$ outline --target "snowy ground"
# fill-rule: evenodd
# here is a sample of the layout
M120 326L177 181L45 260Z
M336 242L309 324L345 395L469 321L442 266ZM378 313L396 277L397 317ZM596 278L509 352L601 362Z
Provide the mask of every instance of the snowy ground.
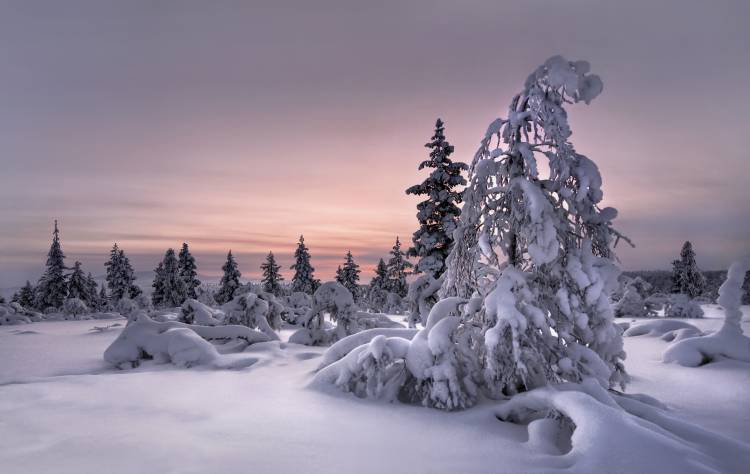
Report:
M101 358L105 348L118 335L120 327L96 334L90 328L124 321L46 322L0 328L0 473L14 473L253 472L326 472L476 472L509 473L553 471L548 457L526 447L526 428L496 420L492 401L463 412L446 413L430 409L365 401L340 393L325 394L305 388L324 349L274 342L255 344L250 349L260 361L247 369L228 371L182 370L170 365L145 367L125 372L109 369ZM627 392L651 394L669 406L677 417L750 444L750 364L724 361L695 369L661 363L661 353L668 344L655 336L626 337L627 369L634 379ZM705 319L687 321L710 331L720 327L722 314L715 306L708 306ZM750 333L746 306L744 332ZM284 330L282 341L290 335Z

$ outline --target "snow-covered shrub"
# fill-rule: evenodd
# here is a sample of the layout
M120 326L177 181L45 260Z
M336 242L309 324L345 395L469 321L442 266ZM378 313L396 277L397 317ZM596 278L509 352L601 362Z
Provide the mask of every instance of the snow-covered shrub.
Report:
M306 293L297 291L288 296L283 297L282 300L285 307L285 310L281 317L290 324L298 324L301 318L309 311L313 304L312 301L312 296Z
M224 341L234 339L242 340L247 344L270 341L266 335L243 326L210 326L188 325L177 322L157 322L150 319L143 311L139 311L136 316L104 352L104 359L110 364L121 369L137 367L143 360L153 360L158 363L172 363L181 367L190 367L198 365L211 365L215 367L234 367L247 365L255 360L244 360L226 361L209 341Z
M116 302L115 307L115 311L119 313L130 321L132 321L135 317L140 308L139 308L137 303L132 299L123 297Z
M750 271L750 256L732 264L727 273L727 278L720 288L718 302L724 308L725 316L724 322L720 330L707 336L697 337L676 341L667 348L663 355L663 362L674 362L684 366L693 367L703 365L721 358L726 358L750 362L750 338L744 335L741 325L742 316L741 305L743 294L742 286L746 272Z
M79 316L88 313L89 309L86 305L81 299L77 298L69 298L64 301L62 311L67 315L75 316Z
M657 313L653 310L651 305L647 305L644 296L649 290L651 286L641 278L637 277L626 282L622 297L613 306L615 317L655 317Z
M148 311L154 308L152 304L151 299L144 294L138 294L133 300L139 309Z
M649 311L654 313L663 310L669 299L669 295L662 293L658 292L650 295L644 299L644 303Z
M268 310L266 314L266 319L270 327L275 330L281 329L282 321L287 310L274 294L264 291L257 291L258 297L263 300L268 304Z
M432 307L438 300L438 293L443 282L442 277L436 279L430 274L424 274L412 282L409 286L407 297L407 301L409 305L409 326L414 328L418 324L425 324L430 311Z
M27 324L32 322L28 317L20 312L16 312L15 308L11 305L3 304L0 307L0 325L8 325Z
M417 334L418 330L414 328L376 328L372 329L368 329L341 339L331 346L326 350L319 365L318 371L341 359L357 347L367 344L378 336L384 336L387 338L392 338L396 337L411 340Z
M242 325L251 328L257 328L273 340L280 339L271 326L268 319L270 312L269 303L254 292L248 292L234 297L231 301L221 306L226 316L223 323Z
M290 342L312 345L326 344L355 333L361 330L356 315L358 308L355 304L351 292L338 282L326 282L319 287L313 296L313 306L304 317L303 327L290 337ZM324 319L327 313L336 325L332 331L325 327Z
M215 317L219 312L200 302L195 299L189 298L183 304L180 311L179 321L188 324L195 324L207 326L213 326L221 324L221 320Z
M669 296L665 306L664 316L670 318L703 318L704 313L700 305L685 294L676 293Z

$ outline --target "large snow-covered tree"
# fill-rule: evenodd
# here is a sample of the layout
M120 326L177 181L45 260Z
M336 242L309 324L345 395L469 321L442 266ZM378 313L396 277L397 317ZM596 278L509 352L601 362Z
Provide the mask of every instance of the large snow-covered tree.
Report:
M476 325L481 326L483 381L491 395L511 394L551 383L592 378L604 386L623 385L628 379L623 365L624 353L620 332L614 323L609 294L617 285L618 269L614 261L612 248L622 236L611 227L617 210L600 207L602 179L595 162L577 152L570 141L571 132L564 105L592 100L602 91L602 81L590 72L586 61L569 61L553 56L529 76L521 93L512 98L507 119L499 118L490 124L471 165L457 238L449 259L441 296L476 297L470 307Z
M107 288L108 287L111 299L115 302L123 298L134 298L141 294L141 290L135 283L136 278L132 265L122 249L121 250L115 242L110 252L110 259L105 263Z
M356 301L358 299L359 291L359 280L361 271L359 265L355 262L351 251L347 251L344 264L340 267L340 272L337 271L337 281L345 287L353 296Z
M280 295L282 291L281 284L280 284L283 278L279 271L281 267L276 262L275 257L272 252L268 253L265 263L261 264L262 276L261 284L262 283L263 290L276 296Z
M152 285L154 289L152 296L152 304L156 307L166 307L170 308L182 305L187 298L187 290L184 279L180 272L179 262L173 249L169 248L166 252L163 259L159 264L155 270L155 277Z
M413 266L406 259L405 253L401 250L401 244L398 236L395 243L390 252L391 256L387 264L387 287L388 291L395 293L404 298L408 291L408 286L406 280L408 270Z
M52 307L60 309L68 294L68 287L65 272L66 268L64 262L65 256L62 250L60 240L57 219L54 223L53 240L47 258L45 271L40 278L36 287L35 302L35 307L42 310Z
M421 227L412 235L413 246L406 251L409 256L419 258L415 268L416 273L428 273L437 279L444 271L445 261L450 252L453 240L452 234L456 227L460 212L461 194L455 187L465 185L466 181L461 172L469 168L465 163L452 161L449 157L455 149L445 138L443 122L439 118L435 125L435 131L430 142L424 146L431 149L428 159L420 163L419 169L432 168L430 175L420 184L409 187L406 191L407 194L426 196L426 199L417 205L417 218Z
M701 295L705 288L706 281L704 276L697 266L694 250L690 241L686 241L681 250L679 259L673 261L673 265L672 284L673 282L672 292L684 294L691 298L695 298Z
M219 288L214 297L215 301L219 304L225 304L233 299L235 290L240 287L240 282L241 274L238 268L238 265L230 250L227 255L227 259L225 263L222 267L223 273Z
M295 263L289 268L295 271L292 280L292 292L301 292L312 295L320 284L319 280L315 279L314 274L314 267L310 264L311 257L308 249L305 244L303 235L300 235L299 242L294 254L295 259Z
M179 273L185 284L186 294L188 298L196 299L197 297L196 289L202 284L197 277L197 266L194 258L191 254L187 243L183 243L180 251L178 257Z

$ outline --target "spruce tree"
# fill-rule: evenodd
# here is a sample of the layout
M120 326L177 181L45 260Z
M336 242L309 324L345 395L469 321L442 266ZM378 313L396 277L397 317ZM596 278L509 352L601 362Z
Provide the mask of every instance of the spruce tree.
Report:
M154 271L154 278L152 284L152 288L153 288L151 296L152 305L156 308L161 308L165 300L164 289L164 266L163 261L160 261Z
M197 278L197 268L194 257L190 253L187 243L183 243L179 255L179 269L180 275L185 283L188 298L196 299L197 297L196 289L202 284Z
M88 282L82 270L80 261L76 261L74 264L73 270L69 277L68 286L68 298L78 298L88 305L90 303L89 299L90 295Z
M345 280L344 279L343 269L342 268L340 264L337 268L336 272L335 277L336 282L343 284Z
M54 223L53 240L48 254L45 273L41 276L36 288L35 305L39 310L44 310L49 307L60 308L67 297L68 291L66 277L64 273L66 269L64 262L65 256L61 247L57 219Z
M17 302L25 308L34 308L35 298L35 288L31 285L30 281L27 280L25 285L19 290L18 295Z
M170 247L166 252L162 261L156 270L156 277L154 283L154 289L159 291L159 294L160 306L169 308L182 305L187 298L187 291L184 280L180 274L179 263L174 250Z
M95 280L91 273L89 272L86 278L86 283L87 297L86 302L92 309L100 310L101 303L98 300L98 285Z
M435 125L435 131L430 142L425 145L430 151L429 159L420 163L419 169L432 168L430 175L420 184L408 188L405 193L428 197L417 205L417 218L421 227L412 235L413 246L406 252L410 256L420 258L415 268L416 273L427 273L438 279L445 267L445 261L450 252L453 241L452 235L457 226L460 209L457 204L461 203L461 193L455 190L456 186L466 185L466 181L461 172L469 168L465 163L452 161L449 157L455 149L445 138L443 121L438 119Z
M299 239L298 245L294 255L295 259L295 263L289 268L295 271L292 280L292 292L301 292L312 295L320 284L319 280L314 278L314 267L312 267L310 262L311 258L309 250L305 245L302 234Z
M343 267L340 267L340 283L350 291L356 300L359 294L359 286L358 284L360 272L359 265L355 263L351 251L347 251Z
M123 298L134 298L141 294L141 289L135 284L136 276L128 258L115 242L110 252L110 259L105 263L106 271L106 280L111 299L116 302Z
M272 252L268 253L265 263L261 264L262 276L262 283L263 291L270 293L276 296L280 295L282 290L280 284L283 278L279 272L281 267L276 264L275 258Z
M401 248L401 244L398 236L394 245L390 253L391 256L387 264L387 283L386 287L388 291L395 293L404 298L408 291L408 286L406 281L406 277L408 273L408 269L413 266L405 260L405 256Z
M230 249L227 256L227 260L222 267L223 273L219 289L214 297L215 301L219 304L223 304L232 300L236 289L240 286L240 281L241 274Z
M98 304L98 309L101 311L105 310L109 308L109 298L106 292L106 285L102 284L100 290L97 300Z
M682 246L679 260L673 260L672 288L672 292L684 294L691 298L695 298L703 293L705 286L705 277L698 268L691 242L687 241Z
M386 289L388 274L388 270L384 261L381 257L375 271L375 277L372 278L370 284L370 288L373 289L383 290Z

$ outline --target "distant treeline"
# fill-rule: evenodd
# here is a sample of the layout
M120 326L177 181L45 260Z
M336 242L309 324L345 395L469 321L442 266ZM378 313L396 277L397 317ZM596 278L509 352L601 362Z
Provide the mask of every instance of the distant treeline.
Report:
M652 286L651 293L663 293L668 294L672 292L673 284L672 271L664 270L654 270L652 271L629 271L623 272L624 276L631 278L639 277L648 282ZM727 274L726 270L716 270L714 271L702 271L706 281L704 292L701 296L715 301L718 296L718 289L725 279Z

